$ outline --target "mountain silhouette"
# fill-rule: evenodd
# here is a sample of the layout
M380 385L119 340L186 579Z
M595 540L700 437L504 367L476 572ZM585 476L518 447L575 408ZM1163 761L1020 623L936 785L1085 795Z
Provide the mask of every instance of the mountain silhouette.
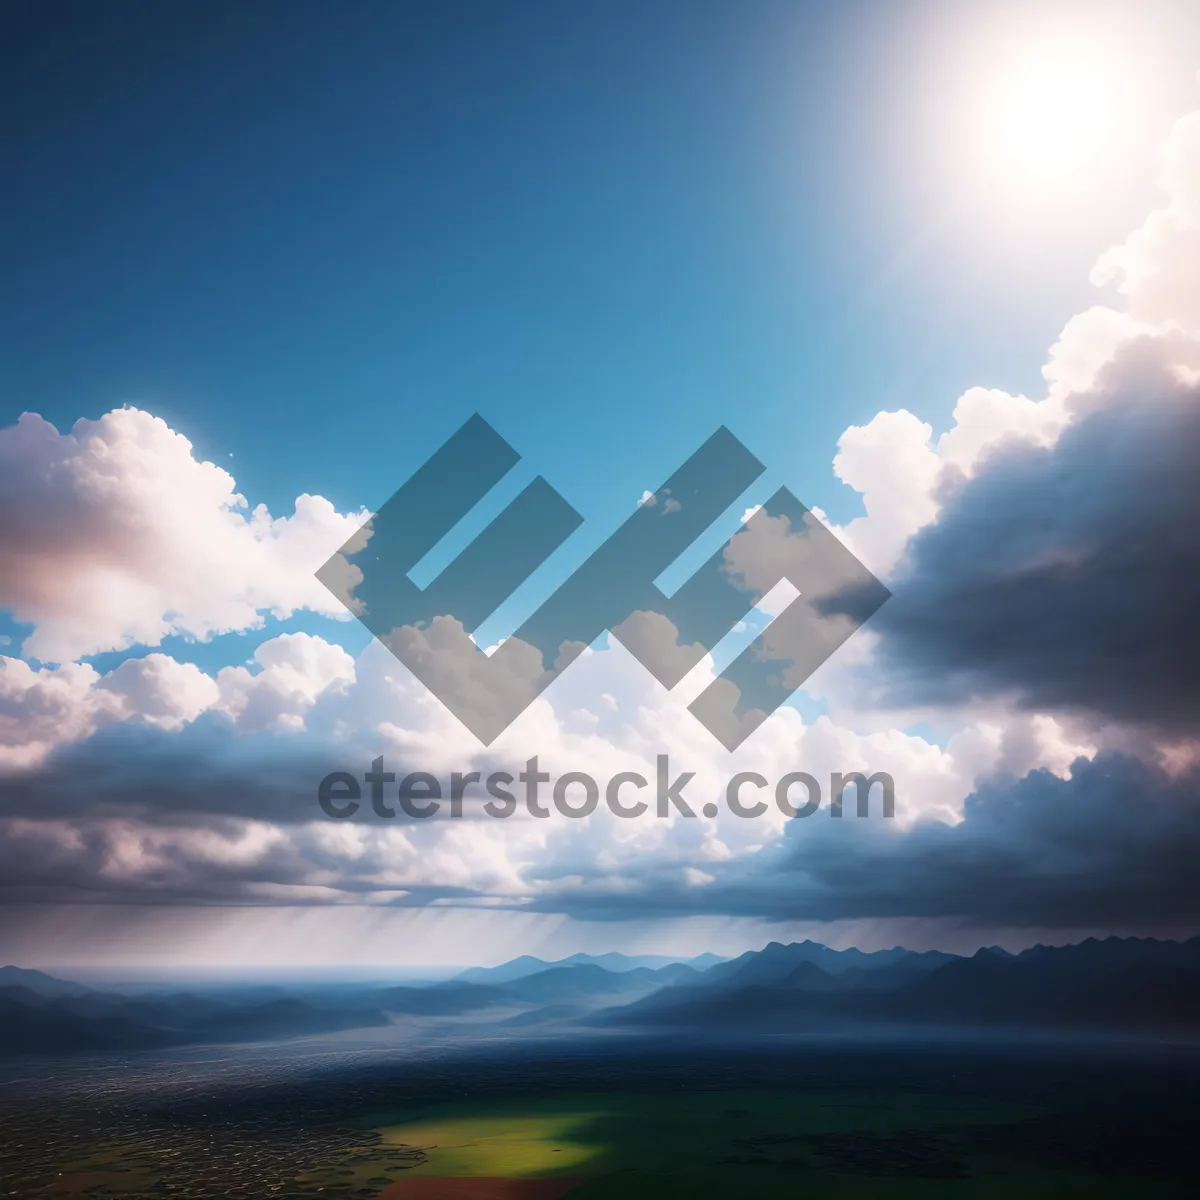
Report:
M1015 955L993 946L966 958L938 952L835 950L812 941L778 943L697 970L696 959L651 967L625 956L603 956L609 965L581 955L550 965L530 956L466 977L429 985L325 984L129 994L92 989L39 972L10 966L0 971L0 1053L51 1054L117 1052L201 1043L262 1041L387 1026L402 1017L405 1030L486 1031L514 1036L544 1025L559 1033L582 1027L673 1029L732 1033L822 1031L855 1028L1003 1029L1191 1035L1200 1030L1200 938L1185 942L1112 938L1056 947L1038 945Z

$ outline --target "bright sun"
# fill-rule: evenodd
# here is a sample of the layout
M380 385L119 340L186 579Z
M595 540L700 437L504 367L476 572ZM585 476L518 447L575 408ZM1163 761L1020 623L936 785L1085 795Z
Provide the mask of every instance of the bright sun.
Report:
M1021 184L1041 185L1070 179L1101 158L1111 142L1121 115L1115 72L1103 61L1076 59L1054 55L1028 62L998 81L990 106L990 146L994 170Z

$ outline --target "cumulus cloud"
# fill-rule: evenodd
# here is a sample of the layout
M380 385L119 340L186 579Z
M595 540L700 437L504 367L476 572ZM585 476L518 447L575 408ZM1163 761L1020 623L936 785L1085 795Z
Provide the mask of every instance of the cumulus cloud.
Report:
M91 666L71 663L59 668L35 669L22 660L0 656L0 764L9 767L27 767L41 760L58 744L79 739L90 734L105 717L113 719L121 708L115 695L98 695L95 686L101 677Z
M96 683L97 690L111 694L122 701L122 716L125 720L139 719L164 730L178 730L215 704L220 693L219 685L193 664L179 662L167 655L155 653L139 659L127 659Z
M970 391L960 402L954 428L937 443L929 498L936 512L910 533L893 575L896 596L875 624L884 634L879 664L892 671L891 701L959 704L977 697L1005 697L1027 709L1091 714L1095 721L1150 727L1171 744L1196 732L1200 711L1194 680L1200 676L1200 534L1195 519L1200 493L1195 464L1200 458L1200 199L1200 113L1178 122L1166 144L1164 178L1168 201L1125 241L1102 257L1093 279L1117 284L1127 303L1123 313L1098 305L1068 322L1045 367L1049 395L1037 404L991 392L985 405Z
M1200 281L1195 268L1200 256L1200 111L1178 120L1164 147L1162 181L1167 200L1126 241L1102 255L1091 276L1097 285L1114 284L1125 299L1127 314L1133 321L1162 326L1176 325L1192 333L1200 332Z
M21 769L34 766L59 746L76 742L113 723L129 721L144 723L159 729L177 731L217 702L220 690L216 682L193 665L181 663L168 656L155 653L144 658L127 660L103 677L90 665L69 663L59 667L35 669L23 660L0 656L0 767Z
M187 439L147 412L125 407L93 421L81 420L66 435L35 414L25 413L15 425L0 431L0 605L34 627L23 652L44 662L66 663L92 653L139 645L155 646L171 632L196 638L261 626L264 612L284 618L302 607L340 617L346 613L312 574L359 526L365 514L342 515L320 496L301 495L291 516L273 517L262 504L250 510L227 471L196 459Z
M354 660L345 650L318 637L300 633L280 635L259 645L254 654L255 671L243 666L223 668L217 675L214 694L206 707L214 707L231 717L243 730L277 729L297 732L305 729L305 715L326 691L343 687L355 680Z
M1170 371L1169 346L1144 338L1125 344L1093 392L1075 398L1082 413L1050 447L1018 447L994 454L982 471L947 496L937 521L914 537L893 604L880 615L885 662L899 669L910 693L948 703L1005 692L1034 709L1089 711L1122 721L1147 722L1175 736L1200 727L1200 628L1200 528L1195 519L1200 507L1200 388L1183 385Z
M115 720L0 781L0 824L25 847L23 871L10 887L29 899L39 854L45 859L36 894L48 899L57 878L63 897L98 894L174 902L206 896L272 901L425 903L433 898L527 906L586 905L590 889L633 895L651 878L700 887L715 863L738 861L780 840L786 821L776 809L757 820L699 815L737 769L761 771L773 777L801 768L827 778L833 770L887 770L897 780L897 820L908 824L931 812L953 821L989 753L972 743L965 757L900 731L859 735L821 718L807 725L790 709L761 731L753 746L730 757L686 709L687 696L666 692L625 650L589 651L486 750L464 738L459 724L379 643L368 648L350 670L336 647L280 638L260 648L257 679L270 696L260 709L230 702L247 683L239 672L235 689L218 675L212 706L178 732L159 722ZM602 807L585 821L568 819L554 809L549 785L540 792L552 816L539 820L523 811L501 822L481 816L482 787L470 788L459 820L446 811L434 819L378 818L367 802L353 820L338 823L323 816L316 803L317 783L332 770L364 774L379 755L398 779L409 770L433 771L446 787L452 771L519 774L533 755L553 780L569 771L586 771L603 786L614 774L633 770L649 781L651 812L644 820L620 820ZM672 774L693 773L683 796L696 816L654 816L657 757L668 755ZM257 846L257 851L225 864L197 855L196 846ZM304 735L273 718L285 701L305 721ZM176 711L194 688L189 675L179 697L162 711ZM262 824L279 835L246 840ZM713 677L702 668L692 686L704 688ZM100 680L90 679L90 691L112 695Z
M60 747L71 745L117 723L144 725L175 733L207 712L224 714L241 733L268 730L297 733L305 729L305 716L323 694L341 689L354 679L354 660L345 650L313 635L283 634L258 645L252 667L225 667L212 678L196 666L157 652L125 660L104 676L88 664L69 663L58 667L35 668L21 659L0 656L0 767L21 769L34 766Z
M1200 776L1173 776L1133 757L1105 756L1077 761L1065 779L1041 769L1017 781L996 779L970 797L961 823L926 820L903 832L883 821L859 822L831 819L825 811L789 824L784 837L753 860L713 865L714 884L702 890L653 883L633 898L590 894L591 915L622 916L636 903L667 915L708 912L769 917L778 920L832 920L878 916L955 919L985 926L1093 929L1107 924L1155 929L1186 925L1200 917L1200 890L1193 865L1200 850Z

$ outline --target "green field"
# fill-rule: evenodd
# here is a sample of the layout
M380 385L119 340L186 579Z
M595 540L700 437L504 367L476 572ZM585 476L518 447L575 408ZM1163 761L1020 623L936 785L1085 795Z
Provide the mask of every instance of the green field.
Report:
M404 1172L404 1178L437 1177L579 1178L571 1200L635 1200L666 1197L1040 1197L1151 1197L1178 1194L1144 1179L1106 1180L1080 1170L1047 1165L1010 1134L1039 1111L1007 1103L914 1093L864 1094L758 1091L679 1090L670 1092L557 1093L432 1105L371 1119L384 1148L419 1147L426 1161Z
M79 1128L57 1139L62 1151L8 1195L150 1199L170 1194L199 1198L217 1194L278 1196L280 1200L373 1200L386 1191L389 1200L444 1198L494 1200L569 1193L571 1200L651 1200L720 1197L750 1200L790 1197L872 1200L879 1198L1143 1200L1194 1195L1190 1128L1170 1120L1169 1091L1148 1108L1130 1091L1101 1085L1050 1089L1054 1095L1014 1099L924 1090L743 1089L715 1090L691 1087L580 1091L544 1086L535 1091L496 1089L483 1080L476 1095L443 1101L411 1101L383 1109L366 1103L336 1121L331 1099L322 1120L278 1120L256 1108L240 1111L206 1106L189 1121L152 1119L131 1127Z

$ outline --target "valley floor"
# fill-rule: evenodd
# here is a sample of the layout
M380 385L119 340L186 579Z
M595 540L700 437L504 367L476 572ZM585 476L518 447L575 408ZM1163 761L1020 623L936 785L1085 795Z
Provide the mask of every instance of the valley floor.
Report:
M534 1047L522 1043L389 1047L349 1038L67 1064L44 1071L0 1070L0 1196L31 1197L282 1197L330 1200L637 1200L654 1198L893 1197L1172 1197L1193 1195L1192 1129L1200 1112L1200 1060L1174 1049L936 1046L710 1043L627 1038Z

